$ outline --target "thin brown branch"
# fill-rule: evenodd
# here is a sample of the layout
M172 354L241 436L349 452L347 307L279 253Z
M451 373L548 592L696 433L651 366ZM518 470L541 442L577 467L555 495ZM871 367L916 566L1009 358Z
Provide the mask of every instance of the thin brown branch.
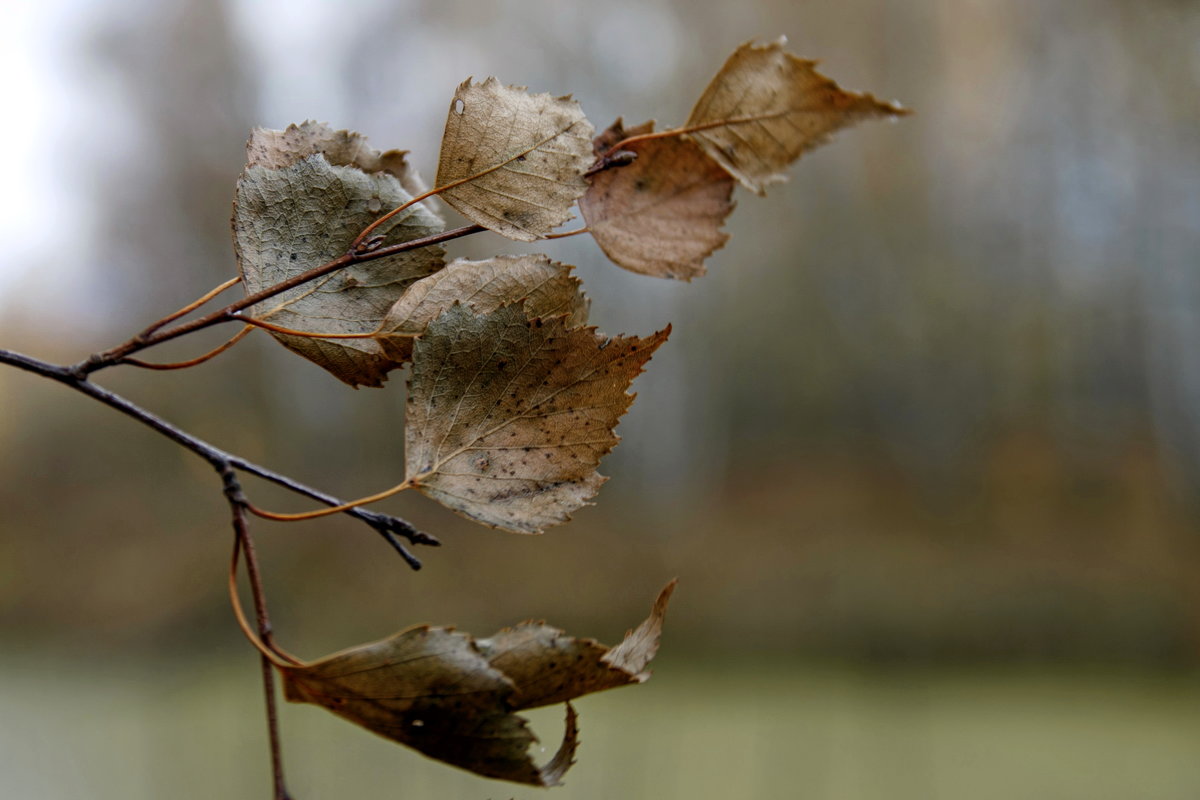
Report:
M272 628L267 611L262 579L253 542L249 535L246 519L246 502L235 473L230 469L223 477L226 487L226 496L230 505L235 533L235 539L229 574L229 587L231 606L239 626L249 642L270 662L281 667L302 664L301 660L280 648L274 641ZM238 569L242 553L246 557L248 577L255 611L256 624L253 628L248 621L241 603L237 583Z
M248 626L237 598L236 575L239 551L246 554L247 572L254 604L257 627L257 638L262 645L278 653L271 641L272 633L263 584L255 549L246 523L242 493L235 474L231 468L223 473L235 534L234 553L230 571L231 593L239 623L248 634ZM260 648L260 662L264 694L272 772L274 800L291 800L285 782L274 676L275 658L271 657L266 649Z
M327 505L337 507L347 514L363 522L380 534L405 560L414 569L420 569L421 563L396 537L401 536L413 544L438 545L437 539L419 530L401 518L356 507L349 508L339 499L307 486L300 482L220 449L188 433L120 396L76 375L73 368L49 363L16 352L0 349L0 362L61 383L144 424L179 445L203 458L221 474L229 467L254 475Z
M601 172L616 168L627 166L635 161L639 155L635 152L628 150L616 150L610 149L598 158L588 170L583 173L585 178L589 178Z
M153 323L143 331L141 335L148 335L168 324L194 311L225 291L241 282L242 278L237 276L221 284L185 306Z
M485 230L481 225L469 225L440 233L363 252L348 252L341 256L246 297L230 305L204 316L168 329L159 331L148 329L122 344L109 350L94 354L70 368L73 375L81 379L93 372L121 363L131 354L216 324L239 320L238 312L279 294L346 267L438 244Z
M232 347L254 330L254 325L247 324L242 330L220 346L203 355L186 361L167 363L148 362L133 358L126 358L121 363L146 369L155 370L172 370L188 368L201 364L219 355Z
M415 197L386 213L371 223L355 238L350 247L350 252L367 252L365 246L374 231L380 226L405 210L420 202L444 191L452 186L437 187Z

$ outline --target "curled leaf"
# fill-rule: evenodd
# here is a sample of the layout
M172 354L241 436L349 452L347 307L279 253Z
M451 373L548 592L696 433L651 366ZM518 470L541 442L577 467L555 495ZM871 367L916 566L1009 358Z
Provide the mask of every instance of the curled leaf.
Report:
M848 92L815 70L816 62L798 58L784 50L784 38L765 45L745 43L731 55L694 106L685 128L705 128L691 134L711 157L749 189L763 195L769 183L786 179L782 171L803 153L826 142L833 132L869 118L905 115L909 111L866 94Z
M343 255L359 232L385 211L411 199L403 184L415 184L398 151L379 153L366 147L361 136L308 123L281 131L255 130L249 144L250 162L239 179L233 220L235 248L247 293L257 292ZM368 334L376 330L389 309L410 284L442 268L442 248L429 247L348 267L278 295L251 308L248 314L286 328L332 334ZM380 386L386 373L395 366L373 339L321 339L272 333L281 343L352 385ZM412 240L442 231L442 221L421 203L394 218L380 231L388 244Z
M479 313L490 312L502 306L523 301L528 316L547 317L566 314L568 327L576 327L587 323L588 302L581 290L581 282L571 274L571 268L541 255L514 256L500 256L480 261L460 259L450 263L442 270L413 284L395 304L385 317L376 336L385 353L399 364L411 360L414 337L420 335L435 318L459 301Z
M657 653L666 612L677 581L671 580L658 595L649 617L635 629L628 632L620 645L610 649L591 639L576 639L543 623L526 622L476 643L492 664L512 680L517 691L515 698L518 710L541 707L568 700L585 694L648 680L651 674L644 670Z
M255 129L247 145L247 166L263 166L273 169L282 169L320 152L333 166L352 166L368 173L387 172L397 178L409 194L416 195L426 191L417 174L406 161L407 151L397 150L380 151L368 146L366 136L347 130L334 130L324 123L306 121L298 125L292 124L283 130Z
M436 186L447 187L440 195L451 206L476 223L513 239L532 242L571 217L569 209L588 187L581 175L591 163L591 140L593 129L576 102L566 97L555 98L547 94L530 95L520 87L506 87L492 77L477 85L469 79L459 86L450 107L442 143Z
M405 744L431 757L487 776L534 784L540 783L539 771L526 752L536 740L525 720L511 713L512 682L502 672L491 667L467 634L422 625L369 645L354 648L308 664L282 668L285 697L292 702L311 702L389 739Z
M545 527L561 523L598 491L605 479L594 471L600 460L619 440L612 430L634 399L626 390L658 346L668 338L670 327L648 337L607 337L591 327L570 328L565 317L530 319L520 305L506 306L482 315L458 304L439 316L416 342L406 418L407 481L422 492L463 515L487 525L525 533L539 533Z
M729 238L720 228L732 209L733 178L690 139L677 136L633 142L625 149L637 155L635 160L620 168L601 171L592 176L589 190L578 203L592 237L610 259L623 268L646 275L687 280L705 274L704 260ZM627 137L652 132L654 123L647 123L626 133L620 120L597 138L596 151L603 153Z
M542 768L534 764L528 751L536 738L515 711L565 701L596 691L645 681L649 676L643 668L655 655L669 598L675 586L674 580L661 591L649 618L613 650L588 639L576 639L542 623L527 622L480 641L451 629L422 626L309 663L279 665L287 700L317 704L356 724L429 756L487 777L540 786L556 786L572 763L578 741L577 714L567 701L566 732L556 755ZM636 651L636 658L619 655Z

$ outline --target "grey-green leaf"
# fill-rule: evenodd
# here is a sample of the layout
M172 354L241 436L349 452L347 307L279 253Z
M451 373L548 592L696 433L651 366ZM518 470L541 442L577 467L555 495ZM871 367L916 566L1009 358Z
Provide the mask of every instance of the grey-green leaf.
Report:
M238 181L233 223L236 254L247 292L254 293L343 255L359 232L385 212L412 199L402 183L416 179L403 170L398 154L360 154L359 162L379 168L370 172L354 165L334 166L322 152L304 156L305 145L277 132L257 132L250 145L252 161ZM329 334L369 334L377 329L389 309L412 283L441 269L444 257L441 247L429 247L351 266L282 293L247 310L247 314L287 328ZM387 372L396 366L373 339L324 339L272 333L282 343L351 385L381 386ZM443 221L421 203L402 213L379 230L387 244L409 241L442 231ZM331 140L338 160L346 160L347 141L318 127L307 134L319 144ZM279 140L275 158L267 155L272 139Z
M581 282L571 274L571 268L539 254L510 256L500 256L480 261L461 259L451 262L442 270L417 282L399 299L386 316L377 334L378 341L388 356L401 363L411 360L413 341L435 318L459 301L479 313L486 313L505 305L524 301L526 314L543 318L566 314L568 327L577 327L587 322L588 302L581 290Z

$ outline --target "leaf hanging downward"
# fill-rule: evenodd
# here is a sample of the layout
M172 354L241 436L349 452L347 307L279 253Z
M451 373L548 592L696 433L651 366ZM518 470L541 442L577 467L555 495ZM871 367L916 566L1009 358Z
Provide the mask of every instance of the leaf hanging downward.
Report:
M439 195L451 206L476 223L515 240L534 241L571 217L569 209L588 186L581 176L591 162L591 140L593 129L576 102L566 97L555 98L547 94L530 95L518 87L507 87L492 77L477 85L469 79L459 86L450 107L442 143L436 186L450 186Z
M705 274L704 260L729 238L720 229L734 205L731 199L734 182L728 173L709 158L695 142L678 136L630 143L627 148L638 157L628 165L599 172L591 177L591 186L579 204L590 233L608 257L623 268L646 275L687 280ZM619 119L597 139L597 150L602 152L627 137L653 132L652 121L627 132Z
M255 130L248 146L250 162L239 179L233 220L235 248L247 293L259 291L343 255L359 232L385 211L411 199L403 184L416 185L399 152L379 153L366 147L361 136L309 123L282 131ZM325 333L372 333L409 284L442 268L442 248L429 247L411 252L354 265L278 295L251 308L248 314L288 328ZM373 339L320 339L272 333L281 343L352 385L381 386L384 375L395 366ZM421 204L409 209L380 231L389 243L408 241L442 231L442 220ZM329 147L332 159L348 163L337 166L320 150Z
M569 329L565 318L529 319L520 305L509 305L481 316L458 304L437 318L416 342L406 418L407 480L416 488L454 510L484 524L517 532L538 533L545 527L561 523L593 496L605 479L594 471L599 461L618 441L613 429L634 398L625 391L658 346L668 338L670 327L646 338L604 336L591 327Z
M571 274L571 268L541 255L498 256L484 261L456 260L438 272L413 284L388 312L376 336L385 353L399 364L411 360L414 337L423 333L430 322L457 302L463 303L478 313L486 313L505 305L524 301L527 315L542 318L566 314L568 327L577 327L587 322L588 302L581 290L581 282Z
M867 94L849 93L815 70L816 62L798 58L783 50L784 38L765 45L745 43L732 54L698 100L685 127L711 126L691 134L704 147L705 151L749 189L763 195L768 183L785 180L782 170L808 150L825 143L833 132L868 118L905 115L908 111Z
M482 641L450 629L422 626L309 663L280 666L287 700L317 704L356 724L431 757L484 776L540 786L556 786L572 763L577 740L576 714L568 702L566 732L558 752L546 766L536 767L528 751L536 739L516 711L566 701L593 692L645 681L650 675L643 670L656 653L667 605L675 584L674 580L661 591L649 618L612 650L589 639L577 639L542 623L527 622Z

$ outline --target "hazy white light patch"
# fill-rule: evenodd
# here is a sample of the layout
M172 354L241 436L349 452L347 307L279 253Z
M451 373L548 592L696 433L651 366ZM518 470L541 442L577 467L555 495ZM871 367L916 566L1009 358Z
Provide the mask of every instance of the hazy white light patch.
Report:
M122 16L138 12L130 3L95 4L84 0L47 0L14 6L0 30L0 67L6 77L0 93L8 124L0 128L0 144L8 158L0 221L0 312L33 311L51 306L78 331L103 324L106 317L106 283L95 255L98 189L124 158L137 158L144 150L144 139L121 79L94 57L96 31L123 24ZM62 245L68 241L75 256L65 258Z
M619 84L625 91L649 94L660 92L673 81L680 58L681 34L678 20L667 8L643 3L620 2L606 5L596 18L592 32L592 49L595 62L601 65L605 78Z
M326 0L242 0L232 5L232 18L242 47L253 57L259 82L259 112L263 126L278 127L310 118L328 122L339 128L343 127L348 105L341 67L344 61L350 33L379 9L375 0L360 0L331 3Z
M50 216L57 220L71 218L77 210L71 207L54 160L54 139L58 121L66 116L63 107L69 105L70 93L59 67L68 56L64 51L69 38L62 32L77 4L68 0L47 0L37 3L7 4L4 23L0 28L0 73L5 76L0 88L0 101L8 123L0 127L0 152L6 153L5 190L0 196L0 298L38 263L38 253L45 248Z

